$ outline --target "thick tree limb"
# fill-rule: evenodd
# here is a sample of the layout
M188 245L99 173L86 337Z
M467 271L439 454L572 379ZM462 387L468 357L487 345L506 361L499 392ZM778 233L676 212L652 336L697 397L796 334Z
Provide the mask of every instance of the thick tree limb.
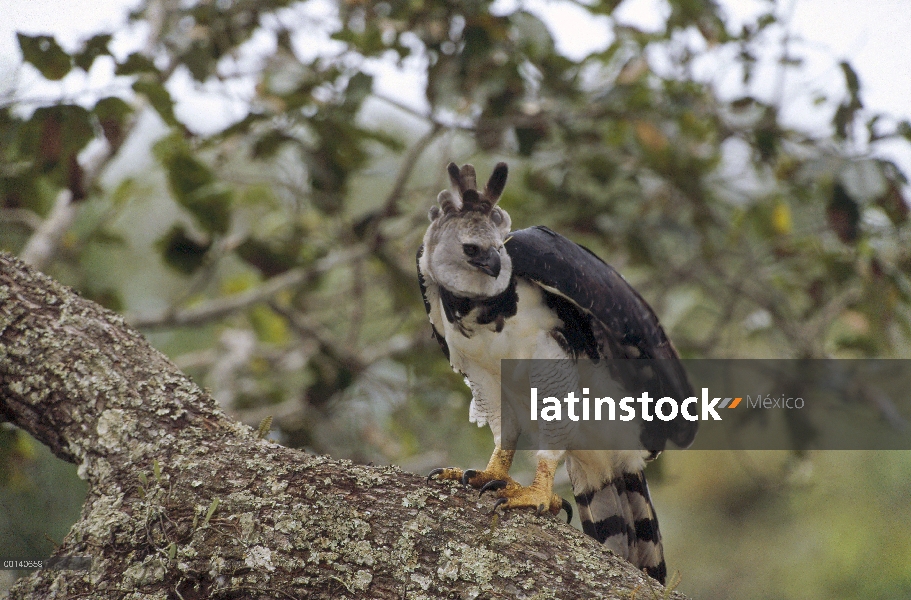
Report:
M258 439L250 429L226 418L213 401L117 315L87 300L7 254L0 254L0 416L31 433L61 458L79 464L79 474L91 484L83 514L57 551L58 556L92 556L90 571L41 570L22 580L11 590L10 598L468 598L663 598L664 589L580 533L555 519L517 512L497 519L484 514L491 502L478 502L474 494L455 484L430 482L392 467L367 467L310 455Z

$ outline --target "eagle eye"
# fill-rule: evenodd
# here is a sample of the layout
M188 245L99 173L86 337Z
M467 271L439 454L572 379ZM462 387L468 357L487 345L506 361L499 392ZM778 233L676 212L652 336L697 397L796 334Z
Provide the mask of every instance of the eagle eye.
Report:
M474 244L463 244L462 248L465 255L470 258L477 256L479 253L479 247Z

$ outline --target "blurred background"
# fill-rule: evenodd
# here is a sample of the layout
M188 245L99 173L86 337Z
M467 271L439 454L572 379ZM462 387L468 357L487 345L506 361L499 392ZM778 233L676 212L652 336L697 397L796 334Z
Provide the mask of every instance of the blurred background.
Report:
M491 434L467 422L469 392L432 340L416 282L414 256L450 160L475 163L482 180L499 159L510 163L510 180L501 203L518 228L542 223L587 246L616 266L653 306L684 357L909 357L911 348L911 230L907 174L911 169L911 11L906 1L734 0L483 1L175 0L68 2L6 0L0 38L0 246L125 317L235 417L254 427L271 415L273 439L290 446L365 463L393 463L422 474L439 465L483 466L492 447ZM648 468L671 573L680 571L679 590L696 598L911 598L911 455L907 452L667 452ZM0 426L0 548L4 557L46 557L77 518L86 489L74 471L23 432ZM0 572L0 590L22 573ZM530 481L527 461L515 473ZM564 475L560 494L571 495Z

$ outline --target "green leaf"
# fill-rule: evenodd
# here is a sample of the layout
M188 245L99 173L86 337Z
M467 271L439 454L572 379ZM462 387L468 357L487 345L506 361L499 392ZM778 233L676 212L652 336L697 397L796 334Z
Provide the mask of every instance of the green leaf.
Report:
M616 8L620 4L622 0L603 0L590 4L579 4L594 14L599 15L611 15Z
M169 173L169 182L172 192L179 200L203 187L215 183L215 177L210 169L193 155L181 136L175 134L164 138L155 144L153 151L159 160Z
M72 62L70 55L65 52L52 36L43 35L35 36L30 36L17 32L17 39L25 61L35 66L44 77L50 80L60 80L71 70Z
M767 27L777 22L777 19L774 13L766 13L759 16L756 23L757 29L761 31Z
M348 107L359 107L364 100L369 95L372 90L373 77L362 72L359 72L352 76L347 85L345 103Z
M167 89L159 82L149 79L141 79L133 83L132 87L134 91L145 96L149 102L166 124L172 126L176 126L180 125L173 110L173 101Z
M123 179L109 195L110 200L115 207L120 207L133 197L136 192L137 187L135 178L128 177Z
M106 227L100 227L92 232L88 239L93 242L103 245L122 247L126 247L128 244L126 237L121 233L110 229Z
M133 108L122 99L115 97L106 97L98 101L92 111L98 120L99 124L106 139L113 147L117 147L122 143L126 125L126 120L133 113Z
M356 32L346 28L332 34L332 39L344 42L348 45L356 49L365 56L376 55L386 50L387 46L383 39L383 32L381 28L371 23L363 32Z
M549 29L538 17L529 12L523 11L517 11L511 19L522 50L531 60L538 61L554 53L555 45Z
M836 136L842 140L846 139L851 129L856 111L849 103L842 103L836 110L833 116L832 122L835 129Z
M209 167L194 155L180 136L173 135L163 139L156 144L154 150L167 172L169 187L175 200L182 206L192 213L198 224L208 232L225 233L230 224L233 195L230 190L219 185L214 174Z
M214 514L218 507L220 503L219 499L215 497L212 501L208 509L203 522L203 525L206 525Z
M233 194L231 190L218 185L205 187L186 197L182 203L193 215L199 225L209 232L223 234L227 232L230 226L231 218L231 206L233 202Z
M124 312L125 305L121 296L116 290L109 288L98 290L85 289L83 292L86 298L107 308L116 312Z
M256 139L251 148L251 154L254 159L266 159L273 158L285 143L293 141L295 138L281 131L273 129L268 131Z
M38 155L46 163L58 163L81 151L94 137L94 132L91 119L91 113L86 109L77 105L57 105L37 109L33 114L31 122L38 127L39 132L35 141L39 144Z
M548 130L547 125L542 121L539 123L525 127L516 127L515 132L519 148L519 154L522 156L531 156L539 142L547 138Z
M39 174L48 177L45 181L50 183L54 188L67 188L72 191L74 201L83 200L86 194L82 168L77 159L77 154L95 137L90 112L81 106L71 105L57 105L37 109L27 123L23 131L23 139L22 150L31 157Z
M827 209L827 214L830 226L842 242L846 244L852 244L856 242L859 236L860 210L857 204L841 183L836 183L833 188L832 196Z
M194 80L200 82L204 82L213 72L217 61L213 59L214 49L208 42L197 41L192 46L182 57L184 66L186 66Z
M118 64L114 74L121 76L126 76L147 73L159 73L152 60L146 56L138 52L133 52L123 62Z
M249 132L252 127L267 118L266 115L258 113L249 113L238 121L229 126L214 136L217 138L225 138L237 135L243 135Z
M162 253L165 263L179 272L189 275L196 271L204 262L206 253L212 245L211 241L201 243L198 239L189 236L184 225L176 223L165 235L156 242L156 248Z
M289 328L286 319L275 312L267 306L261 304L253 307L249 312L250 321L254 331L260 341L278 346L282 346L288 342L290 338Z
M770 162L777 156L781 139L781 132L776 123L765 123L755 129L754 136L755 147L763 161Z
M877 198L876 202L884 211L894 225L901 225L906 222L911 211L909 204L902 193L901 187L899 183L890 179L887 184L887 190L881 197Z
M844 76L847 89L853 102L860 103L858 95L860 88L860 84L859 79L855 71L847 61L842 61L838 64L842 70Z
M133 108L126 102L120 98L112 96L103 98L98 101L92 111L99 119L114 118L121 120L133 112Z
M85 71L89 71L96 58L105 55L110 55L108 45L112 37L110 34L100 34L92 37L83 44L83 50L74 56L74 62L76 66Z
M897 127L897 134L905 138L906 140L911 141L911 121L904 120L899 123Z
M299 262L298 257L300 253L300 241L294 241L282 243L282 239L272 242L249 238L239 245L236 251L240 258L256 268L266 276L271 277L281 274L296 266Z

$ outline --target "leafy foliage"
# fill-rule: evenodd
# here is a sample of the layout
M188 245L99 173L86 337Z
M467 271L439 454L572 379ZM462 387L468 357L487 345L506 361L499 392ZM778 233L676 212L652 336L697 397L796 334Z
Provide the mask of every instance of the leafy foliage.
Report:
M72 66L72 58L61 47L53 37L45 35L30 36L19 33L17 36L24 60L36 67L45 78L55 81L63 78L70 70Z
M691 357L907 356L911 334L911 237L906 175L876 151L882 141L911 142L911 126L871 112L862 101L862 83L848 61L839 63L845 89L832 108L830 132L801 131L784 123L781 100L764 94L756 72L780 23L776 5L735 33L713 1L666 0L669 17L663 31L646 32L613 18L617 0L576 4L590 18L609 18L613 33L605 47L577 60L561 55L545 20L521 6L493 14L487 0L338 2L328 17L312 2L285 0L161 3L150 1L131 18L158 24L150 47L117 60L110 52L111 33L98 33L70 54L49 36L18 36L23 59L51 81L110 59L125 93L97 98L93 106L64 101L30 111L0 106L0 204L3 247L22 251L33 230L12 218L23 210L41 220L52 212L58 192L69 189L80 213L48 269L91 295L123 310L227 407L252 426L274 414L273 429L284 443L365 461L395 461L420 470L420 451L479 448L461 460L482 461L488 438L463 426L467 394L430 338L415 280L413 258L447 161L474 162L482 173L497 160L509 160L512 175L502 202L518 228L543 223L590 247L619 267L656 308L681 353ZM140 184L116 186L98 179L132 136L144 105L161 120L153 165ZM234 122L206 135L179 107L176 79L188 74L201 94L233 96ZM378 64L418 73L426 106L416 109L377 90ZM692 74L705 57L732 56L743 86L729 98ZM95 141L110 149L99 169L86 169L86 149ZM782 48L777 67L788 72L802 66L793 48Z

